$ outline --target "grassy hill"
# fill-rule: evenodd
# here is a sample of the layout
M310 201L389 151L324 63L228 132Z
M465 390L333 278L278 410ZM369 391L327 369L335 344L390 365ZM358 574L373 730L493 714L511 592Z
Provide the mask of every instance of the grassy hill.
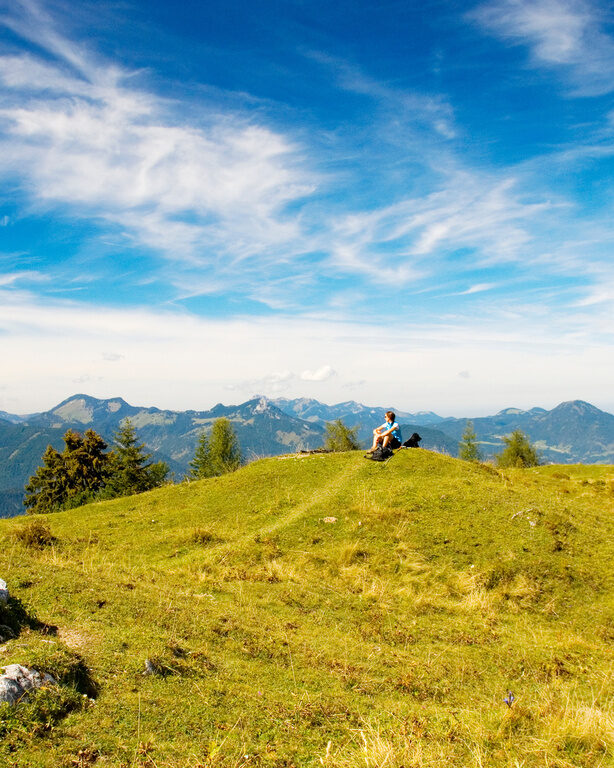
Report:
M365 461L359 453L264 459L225 477L172 487L43 517L0 520L0 576L8 582L13 598L0 620L21 633L0 647L0 664L19 663L48 671L63 682L57 689L43 690L16 709L0 708L0 765L13 768L89 766L185 768L258 766L352 768L450 767L572 768L614 765L614 700L612 689L614 518L614 467L564 466L499 472L425 451L408 449L384 465ZM45 526L54 538L36 547L34 522ZM516 697L510 708L503 701L509 690Z

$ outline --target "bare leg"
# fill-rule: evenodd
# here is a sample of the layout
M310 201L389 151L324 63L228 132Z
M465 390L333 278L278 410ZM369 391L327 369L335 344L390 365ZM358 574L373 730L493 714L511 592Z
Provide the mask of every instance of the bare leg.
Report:
M380 443L382 439L380 435L378 434L374 434L373 444L372 445L371 449L369 449L368 453L372 453L376 448L378 444L379 443Z

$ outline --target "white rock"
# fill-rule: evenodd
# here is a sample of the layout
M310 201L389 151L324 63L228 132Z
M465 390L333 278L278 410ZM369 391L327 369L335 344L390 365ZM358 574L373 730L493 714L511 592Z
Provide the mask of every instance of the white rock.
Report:
M9 678L2 677L0 679L0 703L8 703L12 705L16 704L24 693L24 692L20 685L15 681Z
M6 582L0 579L0 602L4 603L8 602L9 594Z
M55 684L56 681L48 674L42 674L17 664L13 664L4 667L4 673L0 678L0 703L8 703L12 705L17 704L29 691L40 687L46 684Z
M156 673L155 667L152 662L148 659L146 659L145 662L145 671L141 674L146 675L152 675Z

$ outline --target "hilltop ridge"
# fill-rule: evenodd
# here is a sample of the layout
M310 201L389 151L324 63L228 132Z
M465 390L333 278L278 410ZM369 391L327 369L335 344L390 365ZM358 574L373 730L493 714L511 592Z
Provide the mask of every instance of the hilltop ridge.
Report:
M45 545L29 547L23 535L31 519L0 521L0 533L12 545L0 552L0 574L29 617L30 626L3 646L3 660L46 670L59 679L80 662L96 690L95 703L74 710L64 719L58 709L52 731L36 730L37 707L24 708L16 721L0 719L0 753L16 768L69 766L83 749L110 766L245 766L349 768L360 765L472 768L519 764L605 768L614 756L608 723L614 713L607 675L614 624L611 563L614 556L614 467L498 471L421 450L406 450L383 466L366 461L357 453L264 459L224 477L159 489L148 493L36 518L54 538ZM510 709L502 700L510 690L516 701ZM153 672L143 676L147 659Z
M68 428L79 430L93 428L109 443L124 418L131 419L141 439L157 460L165 461L178 480L186 473L201 430L210 428L215 418L226 417L232 422L246 459L312 449L323 445L326 422L339 418L350 427L357 427L359 440L365 445L370 444L373 426L382 423L384 408L369 407L352 400L330 406L308 398L293 400L258 396L238 405L217 404L207 411L176 411L130 405L120 397L101 399L78 393L48 411L27 416L7 415L0 423L0 516L20 513L23 487L36 468L47 445L62 449L62 434ZM550 411L538 408L525 411L515 408L504 409L494 416L472 419L483 456L486 460L503 449L502 437L520 428L539 449L543 461L559 463L614 463L614 416L580 400L562 403ZM454 456L467 422L465 418L443 418L431 412L411 413L397 410L397 418L406 437L417 430L424 438L420 446Z

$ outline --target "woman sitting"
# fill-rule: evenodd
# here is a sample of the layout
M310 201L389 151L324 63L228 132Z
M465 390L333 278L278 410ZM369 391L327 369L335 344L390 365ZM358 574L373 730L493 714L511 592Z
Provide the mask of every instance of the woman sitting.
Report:
M373 430L373 444L371 448L367 453L373 453L379 444L383 447L387 446L394 450L400 447L402 439L399 425L395 420L395 413L389 410L385 415L386 422Z

